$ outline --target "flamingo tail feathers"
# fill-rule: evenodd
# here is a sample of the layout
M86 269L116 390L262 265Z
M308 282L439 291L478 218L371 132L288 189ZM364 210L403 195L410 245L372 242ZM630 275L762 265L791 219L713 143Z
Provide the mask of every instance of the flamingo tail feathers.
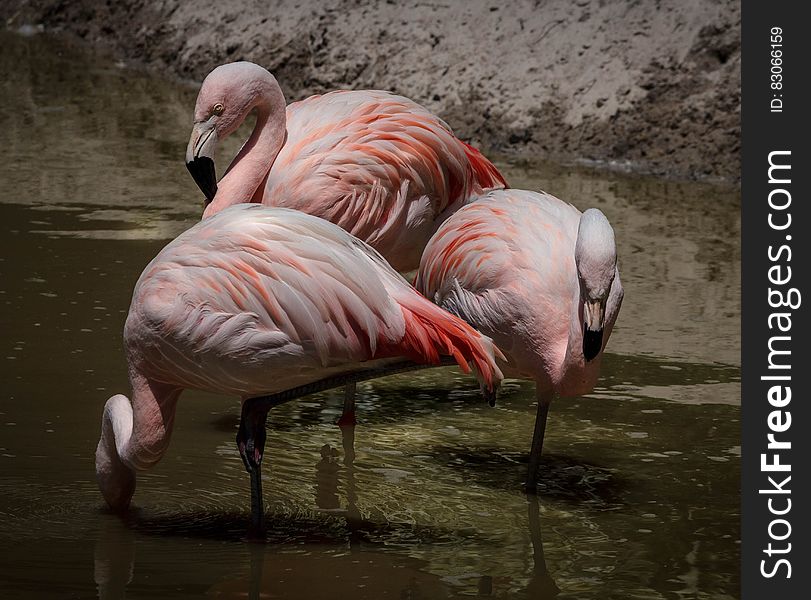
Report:
M464 372L469 373L471 364L478 374L481 383L488 390L495 391L503 378L502 374L496 362L496 358L505 359L492 340L474 329L462 320L415 294L408 298L399 300L406 322L405 334L397 350L413 360L430 364L438 364L441 356L452 356Z
M462 141L465 153L472 168L477 182L483 191L494 189L501 189L509 187L506 180L493 163L484 156L479 150L468 144Z

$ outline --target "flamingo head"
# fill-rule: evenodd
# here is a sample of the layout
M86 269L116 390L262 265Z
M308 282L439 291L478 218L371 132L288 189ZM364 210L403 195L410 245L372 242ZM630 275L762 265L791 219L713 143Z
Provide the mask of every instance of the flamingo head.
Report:
M136 479L134 470L123 459L119 453L119 449L124 449L131 435L133 423L132 409L129 401L125 396L118 394L109 399L105 405L102 421L102 434L96 450L96 476L101 492L109 506L115 510L120 510L128 507L135 490Z
M617 256L614 232L608 220L600 210L591 208L582 213L579 225L575 249L575 259L580 287L580 299L582 303L583 331L583 355L587 362L597 357L602 350L604 329L606 316L606 307L617 272Z
M212 201L217 192L217 183L214 159L218 142L234 132L244 121L250 112L268 98L281 94L278 84L273 76L265 69L253 63L243 61L222 65L216 68L205 78L197 98L194 113L194 123L186 154L186 166L198 186L205 195L207 204Z

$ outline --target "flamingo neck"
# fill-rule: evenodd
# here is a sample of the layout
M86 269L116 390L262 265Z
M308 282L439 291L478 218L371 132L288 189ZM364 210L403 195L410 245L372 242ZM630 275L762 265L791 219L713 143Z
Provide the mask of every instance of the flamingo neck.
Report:
M131 375L133 394L132 403L126 396L119 394L112 396L105 405L102 420L102 433L96 452L96 475L102 494L109 505L116 510L128 506L135 489L135 471L148 468L158 462L168 446L169 439L174 421L175 405L181 389L151 382L138 375Z
M583 352L583 334L584 322L583 309L584 301L579 280L575 276L575 280L569 325L568 339L565 355L559 374L558 393L563 396L571 396L580 395L591 391L599 375L602 353L590 361L586 361Z
M286 107L285 100L280 88L276 84L266 88L255 104L246 111L246 115L254 108L258 109L256 124L250 136L228 168L225 174L218 184L218 190L213 200L205 210L204 217L212 215L231 205L250 202L257 196L261 202L262 192L260 188L264 183L271 168L286 139Z

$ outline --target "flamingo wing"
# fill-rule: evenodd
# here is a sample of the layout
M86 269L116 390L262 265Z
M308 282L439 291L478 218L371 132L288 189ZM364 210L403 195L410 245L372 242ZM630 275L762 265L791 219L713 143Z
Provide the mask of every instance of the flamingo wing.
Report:
M204 221L175 239L148 265L136 287L127 327L135 336L149 338L147 358L165 379L187 374L189 387L226 391L263 391L274 377L283 388L313 372L371 359L379 342L391 343L403 337L404 325L403 314L387 292L375 270L358 266L359 254L341 237L342 231L309 216L291 210L257 211L258 205L238 205ZM271 362L277 372L269 378L265 365Z
M438 354L458 355L463 366L472 361L486 379L500 379L491 342L418 295L374 250L331 223L297 211L247 204L234 206L203 221L171 242L148 266L137 283L125 331L131 358L154 379L187 387L250 396L283 390L353 368L368 360L405 356L429 363L438 361Z
M510 189L490 192L459 210L441 225L426 247L415 282L415 287L429 298L492 338L505 353L513 356L515 348L529 347L540 338L550 337L567 326L568 314L562 315L557 298L568 298L576 277L573 253L580 213L572 206L549 195Z
M415 286L430 298L441 298L458 286L475 293L506 287L540 277L547 280L567 277L575 266L569 256L574 248L580 213L572 206L550 195L511 189L491 191L464 207L443 223L432 238L423 255Z
M416 267L422 249L439 221L464 204L467 199L488 189L505 186L505 182L495 167L475 149L457 139L443 121L419 105L403 97L380 91L341 91L313 97L290 105L287 111L288 137L268 176L263 203L301 210L334 222L380 251L398 269Z

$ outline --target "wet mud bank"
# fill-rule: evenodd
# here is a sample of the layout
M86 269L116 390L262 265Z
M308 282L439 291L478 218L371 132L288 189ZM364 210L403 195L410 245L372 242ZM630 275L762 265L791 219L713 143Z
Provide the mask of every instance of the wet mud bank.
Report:
M140 64L190 80L200 80L214 65L246 58L274 71L290 101L335 88L376 88L393 90L415 99L443 117L460 136L491 152L567 162L578 162L678 178L740 181L740 3L727 0L612 2L556 0L503 3L492 1L354 1L348 0L259 2L248 0L182 2L178 0L8 0L0 4L0 16L8 29L33 28L65 32L107 49L129 64Z

